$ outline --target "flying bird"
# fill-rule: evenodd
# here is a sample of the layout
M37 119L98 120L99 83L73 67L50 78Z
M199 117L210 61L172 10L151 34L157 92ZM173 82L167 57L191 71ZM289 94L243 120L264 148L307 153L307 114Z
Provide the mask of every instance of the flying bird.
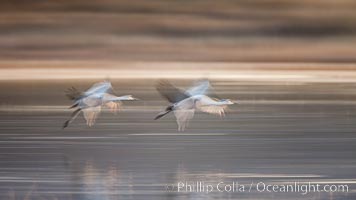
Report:
M112 84L108 81L104 81L95 84L87 90L83 92L78 91L77 89L73 87L69 88L66 92L67 97L74 102L69 108L76 108L76 110L71 114L71 118L66 121L63 125L63 128L65 128L76 119L81 112L83 112L84 117L88 126L90 127L94 125L95 121L102 109L102 107L106 107L110 109L112 113L116 113L120 108L122 104L121 101L125 101L138 100L131 95L120 96L116 96L113 94L113 89Z
M194 86L185 91L180 90L167 81L160 81L156 87L159 93L171 103L166 109L158 114L155 118L155 120L159 119L173 111L177 122L179 131L184 131L186 127L189 122L193 117L196 109L197 110L207 113L219 115L222 117L225 116L225 111L229 105L236 103L229 99L220 99L208 96L208 91L211 90L210 82L207 80L205 80L200 82Z

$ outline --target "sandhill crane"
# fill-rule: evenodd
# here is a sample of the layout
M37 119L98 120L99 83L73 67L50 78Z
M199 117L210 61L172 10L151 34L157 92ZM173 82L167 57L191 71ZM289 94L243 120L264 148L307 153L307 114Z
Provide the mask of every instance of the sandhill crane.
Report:
M107 81L103 81L95 84L90 88L84 92L80 92L74 87L70 88L66 91L66 95L75 103L69 108L76 108L76 110L72 113L71 118L64 123L63 128L66 128L69 124L73 122L74 120L80 113L82 111L86 120L88 126L93 126L103 106L108 107L112 112L116 113L120 108L122 104L121 101L125 101L138 100L135 98L131 96L133 95L117 96L109 93L113 90L111 83Z
M167 99L171 104L171 105L166 108L165 111L160 112L154 119L156 120L161 118L172 111L175 115L178 126L178 131L184 131L190 119L192 119L194 115L196 109L207 113L220 115L222 118L225 114L225 111L229 105L236 103L231 100L227 99L218 99L207 96L207 93L210 87L210 82L206 80L199 83L195 86L189 89L184 92L174 86L166 81L162 81L157 85L157 89L161 95Z

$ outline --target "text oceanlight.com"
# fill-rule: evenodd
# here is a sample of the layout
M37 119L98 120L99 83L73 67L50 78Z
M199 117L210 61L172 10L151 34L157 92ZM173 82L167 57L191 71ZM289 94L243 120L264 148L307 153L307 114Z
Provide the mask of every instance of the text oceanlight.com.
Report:
M324 192L334 193L335 192L342 192L347 193L349 190L349 186L346 184L322 184L310 182L304 182L278 183L266 183L261 181L259 182L244 183L234 182L227 182L207 183L203 181L197 181L191 182L184 181L182 182L178 182L174 184L170 184L166 186L166 190L175 192L196 193L210 193L214 192L229 193L259 192L274 193L298 193L304 195L309 193Z

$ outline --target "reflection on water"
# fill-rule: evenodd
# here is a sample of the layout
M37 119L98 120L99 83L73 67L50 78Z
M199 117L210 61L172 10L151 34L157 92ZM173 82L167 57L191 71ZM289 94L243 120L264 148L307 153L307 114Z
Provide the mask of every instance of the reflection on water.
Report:
M120 178L118 169L114 166L109 166L108 169L101 169L105 171L102 173L97 169L94 166L92 161L87 161L84 168L83 173L83 191L85 199L117 199L113 196L119 194L120 183L119 182Z

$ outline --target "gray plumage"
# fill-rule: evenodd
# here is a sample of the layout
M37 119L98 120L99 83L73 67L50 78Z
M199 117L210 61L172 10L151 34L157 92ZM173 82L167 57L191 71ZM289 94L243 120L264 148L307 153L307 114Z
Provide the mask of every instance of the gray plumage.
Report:
M63 129L64 128L68 127L70 123L72 123L81 112L83 112L84 117L88 126L93 126L102 109L102 107L106 107L110 109L115 114L120 108L122 104L121 101L138 100L130 95L120 96L121 97L108 93L113 90L111 83L107 81L103 81L95 84L87 90L83 92L79 92L78 90L73 87L66 91L66 96L71 100L75 102L69 107L77 109L72 113L71 118L66 121L63 125Z
M177 122L179 131L184 131L189 122L193 117L196 109L206 113L215 114L222 116L221 117L225 116L225 111L229 105L235 104L234 102L228 99L218 99L207 96L209 90L211 90L211 86L209 81L206 80L199 83L185 91L180 90L167 81L162 81L157 85L157 89L159 93L169 101L172 104L166 108L165 111L160 112L155 118L155 120L159 119L163 117L169 113L173 111Z

